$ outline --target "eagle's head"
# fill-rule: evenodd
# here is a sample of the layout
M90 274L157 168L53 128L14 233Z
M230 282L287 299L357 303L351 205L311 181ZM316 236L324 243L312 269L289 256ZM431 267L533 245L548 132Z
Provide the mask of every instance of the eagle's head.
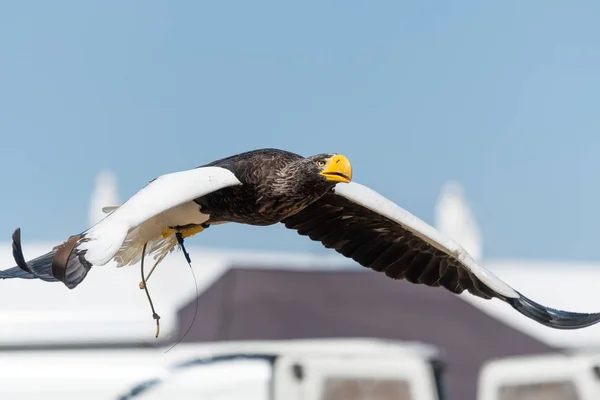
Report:
M304 158L300 158L292 161L278 172L277 184L278 188L281 193L285 192L294 197L315 197L315 199L323 195L333 188L337 183L349 183L352 179L352 166L348 158L342 154L332 153L319 154Z

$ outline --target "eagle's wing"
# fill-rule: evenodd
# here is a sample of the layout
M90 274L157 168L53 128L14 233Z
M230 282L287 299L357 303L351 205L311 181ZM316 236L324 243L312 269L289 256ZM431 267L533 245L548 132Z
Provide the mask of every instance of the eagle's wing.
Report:
M405 279L410 282L436 287L441 286L457 295L465 291L485 299L497 298L508 303L520 313L546 326L558 329L577 329L592 325L600 321L600 313L576 313L548 308L527 298L474 261L472 257L459 245L440 234L437 230L371 189L357 183L337 184L332 193L283 221L286 227L323 244L356 261L361 265L383 273L394 279Z
M26 262L22 254L19 229L13 235L13 253L17 266L0 272L0 279L18 278L27 279L39 279L51 282L62 281L68 288L74 288L83 280L92 266L100 266L110 262L120 249L129 232L150 219L168 211L181 208L183 212L189 212L190 207L183 207L195 199L223 188L242 184L231 171L220 167L210 166L166 174L155 179L121 205L110 209L110 214L95 225L80 234L72 236L67 242L45 254ZM60 263L64 268L56 268Z

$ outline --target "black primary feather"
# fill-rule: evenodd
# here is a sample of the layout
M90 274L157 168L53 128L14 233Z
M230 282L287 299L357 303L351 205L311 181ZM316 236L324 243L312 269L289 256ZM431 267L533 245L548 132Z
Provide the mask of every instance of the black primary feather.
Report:
M20 229L16 229L12 236L12 252L17 266L0 272L0 279L7 279L15 278L26 279L40 279L49 282L57 282L58 280L51 274L51 269L52 260L57 251L53 250L26 263L22 250L20 234Z
M518 298L507 298L505 301L511 305L516 310L522 314L546 326L557 329L578 329L594 325L600 321L600 313L581 313L559 310L547 307L537 303L517 292L521 296Z
M52 262L57 252L58 247L36 258L26 262L22 250L20 233L20 229L16 229L12 237L13 241L12 244L13 256L17 265L16 266L0 272L0 279L10 279L14 278L27 279L39 279L48 282L62 282L52 274ZM66 268L66 272L63 283L70 289L74 288L84 279L91 267L91 265L83 259L83 254L73 254L69 259Z

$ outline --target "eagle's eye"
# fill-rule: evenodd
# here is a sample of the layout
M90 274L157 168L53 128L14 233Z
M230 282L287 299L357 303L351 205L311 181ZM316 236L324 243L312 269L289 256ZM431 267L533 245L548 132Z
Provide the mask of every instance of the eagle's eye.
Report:
M326 161L322 160L318 160L320 161L317 161L317 165L320 167L324 167L326 165Z

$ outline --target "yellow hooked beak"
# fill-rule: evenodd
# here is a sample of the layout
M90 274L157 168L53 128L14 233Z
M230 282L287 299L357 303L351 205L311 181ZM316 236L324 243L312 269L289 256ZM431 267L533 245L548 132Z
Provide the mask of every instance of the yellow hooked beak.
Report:
M350 161L343 155L339 154L330 158L321 173L325 177L330 181L348 183L352 180L352 167Z

